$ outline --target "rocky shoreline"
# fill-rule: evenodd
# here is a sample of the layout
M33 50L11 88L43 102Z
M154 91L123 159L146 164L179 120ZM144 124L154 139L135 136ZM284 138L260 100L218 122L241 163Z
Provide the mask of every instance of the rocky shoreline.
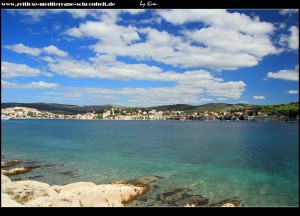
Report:
M148 176L130 180L114 182L115 183L97 185L92 182L79 182L67 184L62 186L58 185L51 185L37 181L27 180L13 181L6 175L16 175L30 171L39 166L29 167L17 167L10 169L6 168L18 164L22 160L13 160L6 162L1 162L1 206L4 207L121 207L125 206L132 207L148 207L152 206L173 207L239 207L243 206L242 200L238 197L234 197L215 203L211 203L211 198L203 195L192 194L190 188L179 188L158 194L156 192L160 188L159 181L164 177L156 176Z
M4 207L123 207L125 203L130 201L136 197L144 194L148 189L144 187L126 184L109 184L97 185L91 182L78 182L69 184L62 186L57 185L51 186L48 184L36 181L12 181L5 175L1 174L1 206Z
M57 185L49 186L51 185L42 182L29 180L13 181L7 176L12 175L17 175L31 171L32 169L39 168L39 166L35 166L15 167L11 169L6 169L23 161L20 160L13 160L6 162L1 162L1 206L4 207L123 207L124 204L141 195L150 190L146 185L137 185L126 183L120 183L96 185L94 182L77 182L61 186Z

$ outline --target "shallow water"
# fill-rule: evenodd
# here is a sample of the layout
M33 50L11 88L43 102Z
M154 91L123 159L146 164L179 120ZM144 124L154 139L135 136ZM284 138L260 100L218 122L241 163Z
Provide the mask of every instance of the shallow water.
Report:
M238 195L244 202L246 206L299 206L299 124L289 123L220 122L186 121L101 121L65 120L9 120L1 122L1 143L2 161L13 159L22 159L24 165L34 164L44 166L29 173L13 177L13 179L26 177L51 184L63 184L79 181L91 181L97 183L108 183L119 180L132 179L142 176L154 175L164 177L160 182L160 187L156 193L160 193L181 187L186 187L192 189L192 193L208 196L215 202Z

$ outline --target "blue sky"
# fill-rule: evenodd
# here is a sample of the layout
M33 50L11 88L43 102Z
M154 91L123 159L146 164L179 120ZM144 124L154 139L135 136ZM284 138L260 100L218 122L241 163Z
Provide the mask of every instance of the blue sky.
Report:
M274 104L298 101L299 91L299 15L298 9L274 10L226 10L222 9L164 10L144 10L138 9L124 10L81 10L70 9L35 10L1 10L2 20L1 98L2 102L37 102L75 104L82 105L113 104L128 106L147 106L176 104L180 103L196 105L221 102L226 103Z

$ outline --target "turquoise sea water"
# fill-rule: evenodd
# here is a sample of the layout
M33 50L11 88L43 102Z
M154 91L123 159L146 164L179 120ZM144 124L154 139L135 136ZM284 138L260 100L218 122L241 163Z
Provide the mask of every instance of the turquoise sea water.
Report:
M42 165L42 167L21 175L51 184L63 184L80 181L89 181L97 183L109 183L114 181L132 179L142 176L156 175L164 177L161 182L159 192L169 191L176 188L185 187L192 189L194 194L200 194L208 196L215 202L238 195L244 202L246 206L299 206L299 124L295 123L216 122L190 121L101 121L65 120L10 120L1 122L1 161L13 159L20 159L24 161L23 165Z

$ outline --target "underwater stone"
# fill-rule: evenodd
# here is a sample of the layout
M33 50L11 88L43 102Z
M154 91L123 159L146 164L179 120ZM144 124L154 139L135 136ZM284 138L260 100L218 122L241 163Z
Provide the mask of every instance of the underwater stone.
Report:
M209 197L205 197L201 195L187 195L189 196L185 198L176 202L175 203L176 206L196 206L194 207L201 206L209 206L211 199Z
M174 204L178 201L183 198L186 198L187 193L191 191L191 189L187 188L178 188L172 191L161 194L159 197L162 201L170 204Z
M20 160L12 160L5 162L1 162L1 169L3 167L7 167L12 165L13 164L19 163L23 161Z
M237 197L231 197L233 198L226 199L220 202L212 204L211 206L216 207L230 207L228 206L236 207L240 207L244 206L244 205L241 198Z

